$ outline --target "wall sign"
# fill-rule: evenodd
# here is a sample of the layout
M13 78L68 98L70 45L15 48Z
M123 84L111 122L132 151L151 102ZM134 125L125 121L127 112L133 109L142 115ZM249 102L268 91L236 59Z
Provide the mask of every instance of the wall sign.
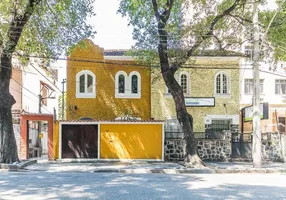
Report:
M186 97L185 100L185 105L188 107L214 107L215 105L215 98L213 97Z
M253 120L253 106L250 106L246 107L242 109L243 119L244 122L249 122ZM260 106L260 111L261 113L260 118L263 119L268 119L269 115L269 104L267 103L261 103Z

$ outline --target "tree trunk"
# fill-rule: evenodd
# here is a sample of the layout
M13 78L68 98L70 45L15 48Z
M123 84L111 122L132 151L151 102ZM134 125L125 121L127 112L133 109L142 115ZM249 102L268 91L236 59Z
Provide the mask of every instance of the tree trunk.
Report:
M9 92L10 79L12 70L11 61L12 58L6 54L2 54L1 57L0 80L0 163L12 163L20 160L18 158L16 142L13 129L12 116L11 108L15 101L13 97Z
M29 20L34 11L36 6L42 1L40 0L29 0L23 12L19 12L23 14L18 14L17 6L14 7L12 19L9 26L7 33L8 38L4 45L1 41L1 46L0 46L3 51L1 55L0 64L0 127L0 163L12 163L20 160L18 158L16 142L13 129L11 108L15 101L13 97L9 92L9 88L11 75L12 71L12 56L16 48L24 27Z
M188 167L199 167L204 166L204 164L197 154L197 142L194 136L193 127L193 117L187 112L184 99L184 95L180 85L179 85L174 76L174 74L171 70L167 68L161 67L161 70L165 83L170 91L173 97L175 103L177 116L178 119L183 128L184 138L186 146L185 153L186 151L185 164Z

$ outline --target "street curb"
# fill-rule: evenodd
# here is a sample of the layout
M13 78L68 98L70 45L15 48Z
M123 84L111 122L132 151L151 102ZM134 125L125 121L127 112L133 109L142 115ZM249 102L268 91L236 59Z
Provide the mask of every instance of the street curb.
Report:
M148 169L140 168L138 169L100 169L93 171L96 173L117 173L136 174L148 174L152 173L167 174L213 174L214 172L214 170L210 169L197 169L193 168L185 169Z
M20 163L19 165L19 169L22 169L30 165L32 165L38 162L36 161L38 160L27 160L25 161Z
M259 169L252 168L248 169L214 169L215 173L219 174L228 173L286 173L286 169L267 169L263 168Z
M181 169L146 169L143 168L139 169L100 169L93 171L96 173L115 173L136 174L148 174L152 173L163 174L226 174L233 173L231 174L238 173L286 173L286 169L235 169L212 169L208 168L204 169L189 168Z
M14 164L5 164L1 163L0 166L0 172L16 172L25 167L33 164L37 162L37 160L27 160L20 163Z

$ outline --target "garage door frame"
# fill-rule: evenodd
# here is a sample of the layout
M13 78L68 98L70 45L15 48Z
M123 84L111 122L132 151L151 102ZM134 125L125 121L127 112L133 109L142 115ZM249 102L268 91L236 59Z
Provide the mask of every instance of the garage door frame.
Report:
M82 121L84 122L60 122L59 125L59 159L64 160L95 160L99 160L100 158L100 131L100 126L98 122L86 122ZM97 125L98 129L98 147L97 158L62 158L62 126L65 125Z
M99 121L69 121L61 121L63 122L59 122L59 159L64 160L96 160L115 161L128 161L132 160L145 161L164 161L164 142L165 138L164 129L164 122L162 121ZM100 157L101 145L100 147L101 131L100 133L101 124L158 124L162 126L162 151L161 153L162 155L161 159L104 159L106 158L102 159ZM77 159L62 158L62 125L97 125L98 127L98 158L75 158Z

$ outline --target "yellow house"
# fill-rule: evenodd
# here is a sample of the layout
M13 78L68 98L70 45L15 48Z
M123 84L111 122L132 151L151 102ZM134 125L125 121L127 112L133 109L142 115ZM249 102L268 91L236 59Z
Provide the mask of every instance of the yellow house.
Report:
M150 81L150 70L148 67L137 65L132 60L123 60L122 55L119 59L115 56L109 58L104 56L104 50L96 45L90 40L87 39L80 42L74 49L67 62L67 75L66 120L76 120L84 118L90 118L96 120L111 120L128 115L130 116L139 118L143 120L147 120L151 118L150 109L151 102Z
M194 117L194 131L197 137L205 137L205 133L220 132L223 130L237 131L239 127L239 115L240 111L239 106L239 80L240 76L239 69L239 63L240 57L235 55L230 56L224 55L215 55L211 56L201 56L195 57L190 65L180 69L176 72L175 76L182 88L185 96L185 103L187 107L187 111ZM151 117L157 120L166 120L168 125L168 120L176 119L176 114L174 101L165 84L161 74L160 70L155 68L156 69L152 69L151 108Z

